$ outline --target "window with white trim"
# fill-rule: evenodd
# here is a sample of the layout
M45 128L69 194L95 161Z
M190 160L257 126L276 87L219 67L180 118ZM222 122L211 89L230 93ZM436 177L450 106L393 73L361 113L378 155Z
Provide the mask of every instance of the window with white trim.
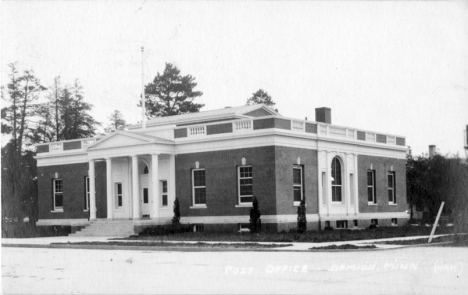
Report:
M303 167L300 165L294 165L293 168L293 190L294 204L298 206L303 198Z
M84 209L85 211L89 210L90 191L90 182L89 177L85 177L85 192Z
M388 202L391 204L396 204L395 184L395 172L391 171L388 174Z
M376 196L375 174L375 170L367 170L367 185L368 203L371 204L375 204L377 203Z
M167 182L166 180L162 180L160 181L161 199L162 205L163 207L167 207L168 205L168 193Z
M252 166L239 166L238 169L238 184L239 204L251 204L253 201L253 173Z
M193 202L194 206L201 205L206 205L206 186L205 173L205 169L193 169L192 172L192 188Z
M336 223L336 228L339 229L344 229L348 228L348 224L347 220L337 220Z
M53 179L53 197L54 211L63 211L63 184L62 179Z
M115 195L115 205L116 209L122 208L123 204L123 196L122 183L120 182L116 182L115 185L115 191L114 189Z
M332 202L342 202L342 179L341 164L340 160L336 157L332 160L331 174L332 178Z

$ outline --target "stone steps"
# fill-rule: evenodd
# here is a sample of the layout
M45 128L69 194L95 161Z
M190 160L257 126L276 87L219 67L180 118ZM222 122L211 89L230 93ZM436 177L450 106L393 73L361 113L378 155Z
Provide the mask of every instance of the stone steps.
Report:
M88 225L84 228L69 236L85 236L118 237L126 237L135 234L134 229L134 223L130 220L97 220Z

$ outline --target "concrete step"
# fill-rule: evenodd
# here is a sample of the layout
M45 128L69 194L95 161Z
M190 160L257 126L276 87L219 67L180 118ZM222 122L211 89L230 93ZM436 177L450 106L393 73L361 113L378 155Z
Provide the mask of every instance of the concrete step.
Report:
M98 236L109 237L124 237L136 234L134 233L134 223L130 220L96 220L88 225L70 236Z

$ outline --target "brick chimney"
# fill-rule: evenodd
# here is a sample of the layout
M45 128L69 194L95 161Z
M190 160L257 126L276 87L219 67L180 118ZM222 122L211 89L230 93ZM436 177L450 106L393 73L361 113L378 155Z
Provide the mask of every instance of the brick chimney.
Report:
M429 145L429 158L433 158L436 154L436 146L434 145Z
M326 107L321 107L323 108L316 108L315 111L315 121L324 123L331 124L331 109Z

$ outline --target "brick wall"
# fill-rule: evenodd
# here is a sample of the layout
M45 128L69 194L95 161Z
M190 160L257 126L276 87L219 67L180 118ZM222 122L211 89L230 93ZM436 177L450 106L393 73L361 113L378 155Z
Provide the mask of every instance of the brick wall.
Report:
M68 219L75 218L80 219L89 217L89 212L84 212L85 200L85 177L88 176L88 163L73 164L38 167L38 213L39 219ZM103 218L107 217L106 184L106 169L105 162L96 162L95 168L96 170L96 196L97 218ZM62 179L63 187L63 204L64 212L56 213L52 213L53 208L52 179L55 178L55 173L58 173L58 177Z
M183 154L176 155L175 159L176 165L176 194L180 203L181 216L212 216L235 215L244 215L248 216L250 212L250 208L236 208L238 201L237 174L237 167L242 165L242 158L246 158L246 165L251 165L253 168L253 193L258 199L262 214L276 214L275 189L275 165L274 161L275 155L275 146L253 148L199 153ZM206 209L189 209L192 203L191 170L196 168L195 164L198 160L200 168L205 168L206 186Z
M307 201L307 213L318 213L317 200L318 196L317 185L317 152L313 150L286 147L270 146L266 147L176 155L176 194L180 202L182 216L212 216L235 215L248 215L250 208L236 208L238 200L237 175L237 167L242 165L242 158L246 158L246 165L253 166L253 193L257 197L261 211L263 215L285 214L297 214L297 207L293 207L293 165L297 163L297 158L300 157L300 163L303 167L304 181L304 194ZM196 168L197 160L200 168L205 168L206 184L206 209L189 209L192 204L191 170Z
M297 162L297 158L300 157L300 163L303 168L303 176L304 194L307 206L306 209L307 213L318 213L318 208L317 204L318 196L317 183L318 185L317 166L317 151L313 150L278 146L275 148L276 166L276 192L277 214L297 214L297 207L293 206L294 199L293 196L293 167Z
M358 184L359 206L359 211L364 213L373 212L403 212L408 209L406 197L406 161L407 160L358 155ZM367 186L367 171L372 166L373 170L375 170L376 184L376 191L377 205L368 205ZM392 165L395 172L396 196L397 205L388 205L388 184L387 175L391 168Z

